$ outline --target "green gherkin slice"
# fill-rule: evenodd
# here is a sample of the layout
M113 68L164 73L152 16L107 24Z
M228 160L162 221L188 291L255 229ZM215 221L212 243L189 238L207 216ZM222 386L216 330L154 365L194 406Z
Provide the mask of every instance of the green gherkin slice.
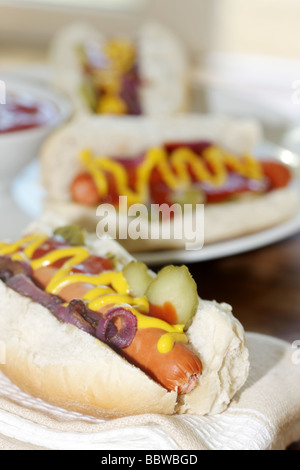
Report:
M180 206L189 205L203 204L205 201L205 197L202 191L198 188L192 188L184 190L174 192L170 197L171 204L172 203L176 203L182 205Z
M163 308L165 304L170 303L175 308L177 315L177 323L187 325L196 313L198 302L198 293L197 286L188 269L186 266L177 267L173 266L167 266L160 271L155 279L151 283L146 291L146 295L151 305L158 306Z
M99 100L96 89L94 85L92 80L90 80L86 79L81 85L80 90L81 95L84 100L86 104L91 110L92 112L96 112L97 110Z
M85 234L82 228L76 225L67 225L69 226L65 226L57 228L54 232L54 236L58 236L62 238L71 245L74 246L84 246L85 244Z
M149 272L148 267L144 263L137 261L132 261L123 268L123 274L129 285L133 296L138 297L144 296L149 286L153 279Z

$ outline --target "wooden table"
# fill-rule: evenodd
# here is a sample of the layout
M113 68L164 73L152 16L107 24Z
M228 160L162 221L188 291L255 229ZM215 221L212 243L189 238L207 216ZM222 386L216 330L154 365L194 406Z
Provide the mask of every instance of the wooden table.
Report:
M296 340L300 340L300 234L285 241L251 252L222 259L189 265L189 268L199 287L199 295L205 299L214 299L221 302L227 302L233 306L234 313L244 326L246 330L274 336L292 343ZM300 441L289 449L291 450L300 450Z
M226 302L233 306L234 313L244 326L246 330L275 336L291 343L296 340L300 340L300 235L286 241L251 252L218 260L188 265L199 287L199 293L202 298L209 299L214 299L220 302Z

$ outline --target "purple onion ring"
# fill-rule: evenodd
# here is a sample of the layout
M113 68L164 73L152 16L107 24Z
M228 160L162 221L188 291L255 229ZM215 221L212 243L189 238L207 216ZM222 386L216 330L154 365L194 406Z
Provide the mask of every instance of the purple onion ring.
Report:
M68 306L59 306L52 312L56 317L56 318L65 323L71 324L75 326L89 334L95 337L95 329L93 325L85 319L84 315L86 311L86 305L82 300L78 299L73 299Z
M19 294L37 303L46 308L61 322L75 326L105 343L118 349L122 349L128 347L131 343L136 333L137 327L137 319L131 312L123 308L115 308L110 310L105 316L98 312L90 310L83 301L79 299L75 299L70 302L68 306L64 306L63 301L60 297L46 292L35 284L31 277L32 274L30 266L18 261L13 261L5 257L0 257L0 279L10 288ZM116 323L117 319L121 325L120 329Z
M123 349L129 347L135 337L137 329L137 318L132 312L122 307L117 307L108 311L99 321L96 334L99 339L104 342L110 344L118 349Z

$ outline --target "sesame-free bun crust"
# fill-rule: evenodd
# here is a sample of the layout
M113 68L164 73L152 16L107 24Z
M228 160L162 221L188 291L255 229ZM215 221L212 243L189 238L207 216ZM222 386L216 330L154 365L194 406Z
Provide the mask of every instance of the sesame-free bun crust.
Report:
M138 369L134 367L105 345L75 327L59 323L51 313L36 303L31 302L7 288L1 282L0 289L0 296L3 307L1 314L1 340L5 342L7 363L1 367L4 373L23 390L32 396L40 398L52 404L82 413L104 418L110 418L151 412L165 414L173 413L176 401L176 393L169 393L150 379Z
M203 364L203 374L196 389L189 396L177 397L177 392L168 392L136 367L132 365L107 346L74 326L61 323L45 308L8 288L0 281L1 312L0 317L0 339L6 346L6 364L0 366L9 379L29 394L59 407L97 417L110 418L149 413L168 414L180 413L203 414L219 413L225 409L232 398L245 382L249 371L249 358L243 327L232 314L231 307L226 304L199 300L198 311L188 331L191 346L199 355ZM133 259L119 245L109 240L100 240L90 236L88 246L96 252L102 255L108 252L116 254L121 265ZM30 231L45 230L46 224L31 226Z

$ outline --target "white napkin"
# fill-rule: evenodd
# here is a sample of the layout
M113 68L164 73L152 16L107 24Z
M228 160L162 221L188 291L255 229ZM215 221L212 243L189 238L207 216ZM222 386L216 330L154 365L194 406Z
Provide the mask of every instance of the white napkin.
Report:
M300 367L298 353L290 344L272 337L251 333L247 333L251 365L249 377L244 387L234 398L228 409L223 414L202 417L185 415L175 416L146 415L106 421L57 408L25 394L16 387L4 376L0 374L0 449L7 450L19 449L76 450L235 450L280 450L300 439Z

